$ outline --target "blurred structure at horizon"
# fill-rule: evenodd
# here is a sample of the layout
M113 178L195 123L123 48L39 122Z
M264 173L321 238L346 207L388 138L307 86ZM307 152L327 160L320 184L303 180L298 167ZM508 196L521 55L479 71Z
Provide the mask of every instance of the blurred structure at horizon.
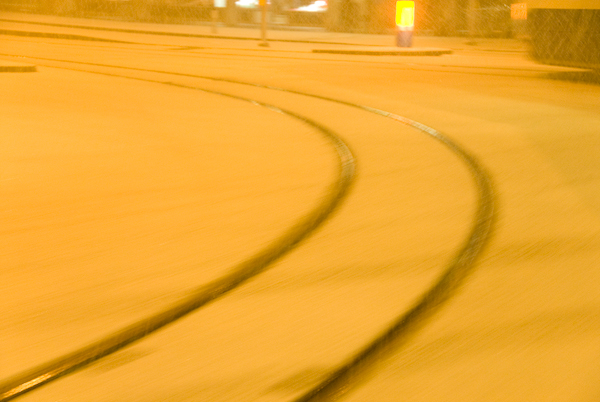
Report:
M89 18L104 18L131 21L184 24L195 24L207 22L218 22L231 26L260 23L258 0L0 0L0 9L25 12ZM395 26L395 1L385 0L269 0L269 23L272 28L318 28L339 32L386 34L393 33ZM512 37L512 24L510 16L510 2L506 0L416 0L415 15L415 33L420 34L446 36Z

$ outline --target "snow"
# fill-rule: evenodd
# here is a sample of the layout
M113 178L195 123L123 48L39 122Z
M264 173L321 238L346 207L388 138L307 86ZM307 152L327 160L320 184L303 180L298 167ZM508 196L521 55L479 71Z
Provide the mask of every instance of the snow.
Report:
M2 54L20 55L38 67L38 73L1 73L0 168L3 268L0 272L0 338L0 377L6 378L97 339L179 299L262 248L320 201L336 174L335 153L319 132L296 120L239 100L175 86L56 68L69 67L211 89L268 102L318 121L343 136L358 157L358 180L344 205L316 235L257 279L180 322L96 364L24 396L22 401L289 401L305 391L377 333L418 297L447 265L468 232L477 201L474 186L465 165L439 143L393 121L333 103L297 95L189 77L101 67L108 64L226 78L288 88L372 106L420 121L445 133L475 155L492 175L498 198L496 230L475 274L456 298L407 347L388 359L377 375L348 397L347 401L467 401L596 400L598 395L600 248L599 86L559 79L579 71L534 65L513 42L467 45L460 39L420 38L422 46L453 48L454 55L409 58L311 54L317 44L276 42L260 50L253 41L192 38L168 38L112 32L124 41L141 40L144 45L106 44L48 39L3 37ZM384 45L385 38L356 34L356 45ZM79 60L97 65L72 65L43 59ZM294 32L295 39L311 40L317 32ZM70 33L67 27L37 28ZM178 45L198 48L174 50Z

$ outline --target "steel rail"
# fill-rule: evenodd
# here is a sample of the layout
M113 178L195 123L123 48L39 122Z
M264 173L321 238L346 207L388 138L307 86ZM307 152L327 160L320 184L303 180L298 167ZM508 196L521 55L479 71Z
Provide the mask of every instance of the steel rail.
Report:
M491 177L477 159L457 143L434 128L399 115L378 109L333 98L270 86L251 83L242 83L247 85L282 91L332 102L355 108L385 117L420 131L442 143L466 164L470 171L478 192L478 204L471 229L462 246L438 279L407 311L402 314L382 332L345 362L341 364L319 383L293 402L329 402L339 400L368 379L370 374L420 330L445 304L461 287L475 268L475 264L491 237L495 216L495 196ZM233 79L218 79L218 80L236 83Z
M355 160L349 148L337 134L318 123L294 112L278 108L272 105L254 100L220 92L160 81L132 78L141 81L172 85L184 88L193 89L252 103L300 120L318 130L334 145L339 161L339 170L337 179L331 186L326 196L317 207L303 217L282 235L268 246L234 268L227 274L199 288L191 295L163 311L141 320L96 342L16 376L0 384L0 402L9 401L41 386L86 366L166 326L224 295L267 269L272 263L286 254L316 230L337 208L348 192L355 176Z
M449 149L467 165L475 182L478 194L478 205L469 234L451 262L438 279L418 300L414 305L401 315L385 330L349 359L338 367L316 386L294 401L297 402L321 402L338 400L353 390L369 376L386 358L396 351L421 329L445 304L460 288L474 269L476 261L483 251L485 246L490 240L494 221L495 199L491 177L477 159L456 142L433 128L405 117L382 110L329 97L276 87L222 78L195 76L204 79L251 86L301 95L348 106L385 117L420 131L440 142Z
M475 268L476 261L483 251L491 236L494 219L494 191L490 176L474 156L448 137L428 126L402 116L367 106L320 95L271 86L223 78L122 66L32 57L33 59L66 62L80 64L189 77L249 86L280 91L327 101L351 107L392 119L399 123L416 129L440 142L450 149L455 155L464 161L471 172L478 191L478 205L471 230L463 245L435 283L425 292L411 308L402 314L385 330L348 360L343 363L321 382L300 397L294 402L323 401L333 401L341 398L362 383L385 358L395 352L422 328L432 316L440 310L444 305L458 290Z
M317 402L338 400L357 388L362 383L369 379L375 369L381 366L383 362L414 336L445 304L460 288L475 268L475 263L491 236L494 219L494 192L490 177L477 159L451 140L433 128L403 117L376 109L361 106L361 108L389 118L419 130L431 136L445 145L464 161L470 169L478 190L478 206L469 236L450 264L439 278L419 299L412 307L402 314L377 337L337 368L316 386L295 400L295 402Z

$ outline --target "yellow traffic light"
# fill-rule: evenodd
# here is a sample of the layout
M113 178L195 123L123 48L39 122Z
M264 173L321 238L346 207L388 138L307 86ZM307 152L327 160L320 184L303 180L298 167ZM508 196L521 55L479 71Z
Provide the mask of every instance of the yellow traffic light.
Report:
M414 1L409 1L403 0L396 2L396 24L400 30L413 30L414 26L414 16L415 8Z

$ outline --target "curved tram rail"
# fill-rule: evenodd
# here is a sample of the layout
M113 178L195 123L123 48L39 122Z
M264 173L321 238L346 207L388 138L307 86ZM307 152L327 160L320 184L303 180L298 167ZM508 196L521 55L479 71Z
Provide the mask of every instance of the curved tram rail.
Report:
M476 159L457 144L433 128L401 116L381 110L332 98L281 88L228 79L146 69L63 60L36 58L35 59L191 77L280 91L336 103L379 115L416 129L442 143L464 162L471 172L478 190L478 206L470 233L463 245L440 277L409 310L405 312L382 333L295 402L328 401L340 399L372 374L384 357L392 353L405 343L452 297L474 269L476 260L490 238L494 215L494 194L490 178ZM76 69L81 71L177 86L212 93L255 104L300 120L318 130L333 143L339 158L338 180L332 185L327 197L318 207L298 222L282 236L254 256L239 265L228 274L200 288L191 296L171 307L86 347L26 372L0 384L0 402L9 401L34 389L86 366L166 326L222 296L264 271L275 261L283 256L311 234L334 212L348 192L354 178L355 164L353 155L340 137L325 127L314 121L288 110L254 100L230 94L175 83Z

